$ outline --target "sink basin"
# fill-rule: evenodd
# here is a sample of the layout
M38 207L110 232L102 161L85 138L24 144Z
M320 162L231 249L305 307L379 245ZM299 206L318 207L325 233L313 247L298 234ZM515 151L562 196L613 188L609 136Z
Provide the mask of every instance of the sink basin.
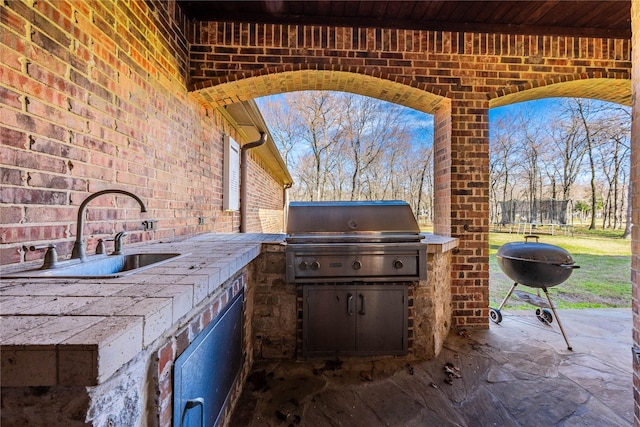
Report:
M138 253L134 254L127 254L89 257L83 262L79 260L75 259L60 262L58 268L48 269L34 269L8 274L3 274L3 278L29 278L33 279L42 278L69 278L82 279L113 278L125 276L137 273L189 255L190 254L168 253Z

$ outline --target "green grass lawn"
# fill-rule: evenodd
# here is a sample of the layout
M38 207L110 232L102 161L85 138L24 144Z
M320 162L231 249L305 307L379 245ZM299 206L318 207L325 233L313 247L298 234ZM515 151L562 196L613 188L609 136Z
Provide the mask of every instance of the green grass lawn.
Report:
M548 290L555 305L560 308L631 307L631 281L630 277L631 241L612 237L603 237L597 234L593 235L580 233L572 237L562 236L540 235L540 242L562 247L568 251L579 266L565 282ZM524 241L523 235L504 233L490 233L490 305L497 308L513 283L499 268L495 255L499 247L507 242ZM505 308L532 308L529 304L524 304L512 295ZM537 289L519 285L518 289L536 294Z

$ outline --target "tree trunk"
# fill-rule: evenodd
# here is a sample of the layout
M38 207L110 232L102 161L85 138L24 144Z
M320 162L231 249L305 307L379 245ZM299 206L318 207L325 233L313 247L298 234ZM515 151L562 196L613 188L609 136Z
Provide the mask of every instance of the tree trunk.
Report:
M629 239L631 235L632 221L632 184L630 181L628 191L627 207L626 214L626 224L624 232L622 238Z

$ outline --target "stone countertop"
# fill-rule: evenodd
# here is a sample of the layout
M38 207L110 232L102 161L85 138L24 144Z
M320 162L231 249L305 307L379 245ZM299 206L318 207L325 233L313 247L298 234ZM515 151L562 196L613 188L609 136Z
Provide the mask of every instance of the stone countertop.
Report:
M285 236L280 234L204 234L190 239L166 243L160 242L124 248L138 253L171 252L190 253L190 255L132 275L107 279L3 279L0 285L0 355L2 362L2 386L96 385L105 380L159 337L180 325L188 313L210 295L217 293L221 285L259 255L263 243L281 243Z
M152 243L128 247L129 252L178 252L190 255L132 275L107 279L3 279L0 283L0 357L2 361L2 386L96 385L104 381L162 335L180 327L187 320L186 315L208 297L220 291L221 285L256 258L261 252L263 243L274 244L283 243L285 236L281 234L205 234L180 241ZM445 252L457 246L457 239L427 234L421 242L429 244L428 252Z
M428 233L422 233L423 237L422 242L428 244L427 253L444 253L452 250L457 247L458 247L459 241L457 238L450 237L448 236L436 235Z

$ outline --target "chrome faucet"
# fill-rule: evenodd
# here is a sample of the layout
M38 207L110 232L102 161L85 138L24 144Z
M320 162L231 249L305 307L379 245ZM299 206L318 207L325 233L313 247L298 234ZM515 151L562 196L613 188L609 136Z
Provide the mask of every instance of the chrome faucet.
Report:
M114 189L108 189L106 190L99 191L87 197L81 204L78 211L77 226L76 238L72 252L71 259L79 259L83 260L86 258L86 254L83 239L84 215L87 206L89 202L98 197L105 194L120 194L128 196L132 198L138 202L141 208L141 212L147 212L146 207L140 198L132 193L124 190Z

